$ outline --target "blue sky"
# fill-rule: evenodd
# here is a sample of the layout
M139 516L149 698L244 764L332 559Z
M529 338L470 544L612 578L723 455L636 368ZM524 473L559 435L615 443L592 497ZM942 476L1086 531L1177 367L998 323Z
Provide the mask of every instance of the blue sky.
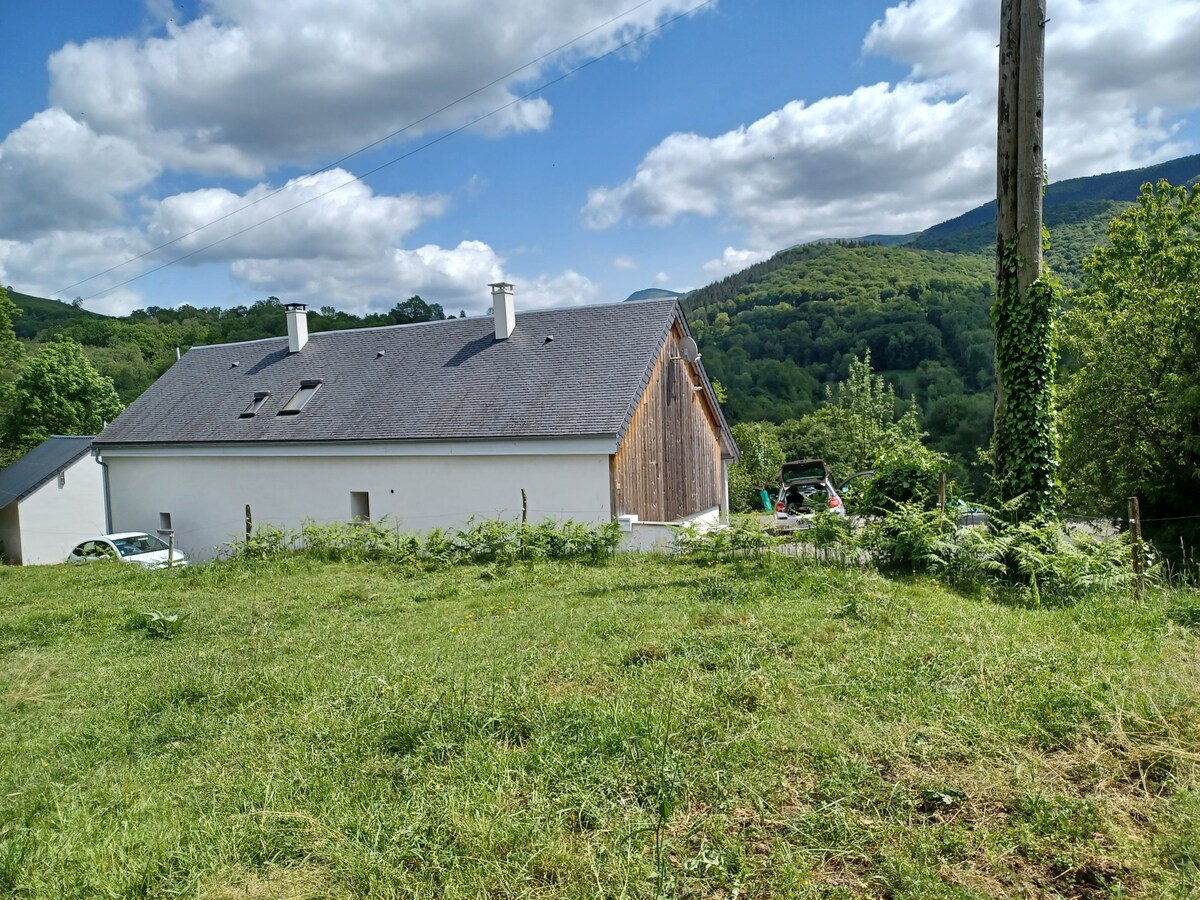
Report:
M472 0L293 0L285 17L271 0L10 1L0 4L7 72L24 72L0 93L0 282L26 293L84 299L88 308L115 314L150 305L228 306L272 296L355 311L384 310L415 292L454 311L483 312L489 280L515 282L519 308L615 301L642 287L693 289L802 240L919 230L986 201L993 193L997 4L994 0L910 0L902 3L793 0L556 0L484 5ZM1047 160L1054 179L1139 166L1199 151L1200 0L1050 0L1047 30ZM499 82L435 118L317 175L305 177L499 78ZM505 79L500 77L579 37L570 47ZM585 68L525 99L517 98L585 63ZM649 30L652 35L609 56L619 43ZM185 254L189 257L156 273L151 268Z

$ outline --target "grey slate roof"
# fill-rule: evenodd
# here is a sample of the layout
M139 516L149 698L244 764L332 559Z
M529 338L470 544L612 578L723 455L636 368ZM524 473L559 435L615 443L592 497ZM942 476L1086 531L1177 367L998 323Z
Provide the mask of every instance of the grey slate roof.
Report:
M675 300L520 312L511 338L495 341L492 316L379 328L313 333L300 353L288 354L287 337L193 348L98 436L96 444L272 441L439 440L622 435L642 393L671 324L683 316ZM320 379L324 382L299 415L277 416L305 379ZM270 398L253 418L239 418L258 391L270 391Z
M90 451L94 438L90 436L52 436L17 460L0 471L0 508L7 506L12 502L22 500L82 456Z

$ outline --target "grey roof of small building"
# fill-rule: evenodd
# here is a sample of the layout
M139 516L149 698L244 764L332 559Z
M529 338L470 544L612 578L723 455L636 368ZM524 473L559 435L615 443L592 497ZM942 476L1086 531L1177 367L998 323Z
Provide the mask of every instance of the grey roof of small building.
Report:
M93 436L52 436L0 471L0 509L13 502L22 500L64 470L90 450L94 440Z
M456 440L623 435L673 321L687 325L674 300L517 312L515 332L506 340L495 340L492 316L377 328L312 333L300 353L289 353L287 337L230 344L194 347L97 437L96 445L142 443ZM276 415L306 379L321 379L322 385L298 415ZM257 391L271 395L254 417L241 418Z

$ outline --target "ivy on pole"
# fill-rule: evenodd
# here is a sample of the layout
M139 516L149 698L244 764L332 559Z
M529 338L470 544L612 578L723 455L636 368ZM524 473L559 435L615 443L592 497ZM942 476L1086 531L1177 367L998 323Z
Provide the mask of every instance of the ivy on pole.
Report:
M997 288L992 317L996 338L996 390L994 451L998 499L1005 502L1020 498L1016 508L1024 515L1043 517L1055 515L1060 502L1058 439L1054 411L1055 321L1062 293L1056 280L1043 270L1044 229L1041 215L1044 178L1042 135L1044 44L1047 0L1002 0L997 145Z

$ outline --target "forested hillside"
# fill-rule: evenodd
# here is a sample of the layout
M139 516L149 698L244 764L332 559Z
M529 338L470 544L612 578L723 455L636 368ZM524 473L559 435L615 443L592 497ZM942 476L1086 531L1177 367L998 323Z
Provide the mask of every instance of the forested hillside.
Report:
M902 397L916 396L922 410L922 425L931 435L931 445L957 458L964 466L987 441L991 424L993 338L988 314L994 290L992 263L981 256L862 244L825 243L794 248L688 296L684 301L709 374L723 384L728 396L727 411L733 421L795 419L814 410L824 397L825 386L846 378L852 359L870 353L873 367L894 383Z
M1173 184L1186 185L1200 178L1200 155L1194 155L1139 169L1059 181L1048 185L1045 193L1044 221L1051 234L1051 243L1046 259L1052 270L1071 288L1080 285L1083 259L1097 246L1104 244L1109 222L1134 203L1141 185L1165 179ZM934 226L916 236L909 245L918 249L991 255L995 252L995 200Z

